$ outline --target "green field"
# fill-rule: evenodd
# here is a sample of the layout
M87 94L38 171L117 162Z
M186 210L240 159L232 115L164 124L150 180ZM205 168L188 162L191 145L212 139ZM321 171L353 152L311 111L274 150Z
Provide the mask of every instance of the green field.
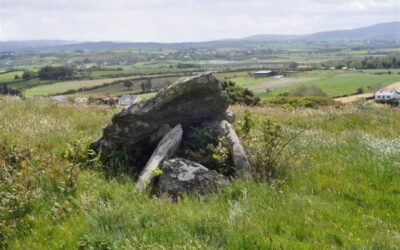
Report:
M41 96L52 95L65 92L69 90L80 90L84 88L89 88L103 85L104 84L119 80L129 79L132 77L121 77L119 78L110 78L90 80L82 80L66 81L43 85L42 85L24 90L24 95L28 97L37 96Z
M264 97L277 95L282 93L291 91L302 86L316 86L322 89L328 95L333 97L338 96L354 94L358 88L362 88L365 91L375 91L375 90L395 82L400 82L400 75L398 74L398 70L391 70L392 74L387 74L388 70L343 71L343 70L316 70L304 72L292 73L281 79L276 79L272 77L256 78L248 75L248 72L242 72L221 74L217 74L217 77L221 80L230 80L235 82L239 85L248 88L257 94ZM269 93L265 93L267 89L273 90ZM378 75L379 72L385 72L387 73Z
M396 74L392 74L378 75L369 73L351 72L347 71L331 72L311 71L313 72L308 72L295 76L299 78L306 77L316 77L317 79L303 83L297 84L291 84L281 88L277 88L268 94L270 96L279 94L285 92L289 92L301 86L315 86L323 90L327 95L332 97L355 94L358 88L362 88L366 92L371 92L388 85L400 81L400 75Z
M382 106L344 107L336 109L299 109L289 114L285 109L260 107L251 109L252 119L255 124L250 133L261 132L261 123L269 117L282 126L285 140L312 124L321 123L299 136L283 153L276 177L271 182L235 180L230 186L202 199L187 197L175 204L165 197L156 197L137 191L131 178L122 174L107 179L102 171L91 165L80 164L87 145L101 134L103 127L110 122L112 116L117 110L110 107L61 105L41 100L29 100L17 102L0 102L0 226L0 247L10 249L231 249L397 249L400 244L400 154L399 150L400 110ZM236 106L230 109L238 115L238 129L243 119L244 107ZM261 146L256 144L249 153L253 160ZM255 144L250 138L241 138L246 145ZM328 121L329 116L338 118Z
M140 86L140 81L138 81L130 88L125 87L122 83L116 84L111 85L86 91L73 94L75 96L84 96L88 97L90 96L94 97L105 96L117 96L125 94L132 94L141 92L142 90ZM160 78L155 78L151 79L153 89L160 89L163 87L168 86L180 78L178 77L164 77Z
M222 81L226 80L230 81L234 81L237 85L247 87L250 85L259 83L263 83L272 79L274 79L270 77L266 78L256 78L252 76L250 76L248 71L239 71L241 72L227 73L220 73L216 74L217 78Z
M15 75L19 75L17 76L21 77L23 73L23 71L12 71L10 72L4 72L0 73L0 83L5 82L10 82L15 81Z

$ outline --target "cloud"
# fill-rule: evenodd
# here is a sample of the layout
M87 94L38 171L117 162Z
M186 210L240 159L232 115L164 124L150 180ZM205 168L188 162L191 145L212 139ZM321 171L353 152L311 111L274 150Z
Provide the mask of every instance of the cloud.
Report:
M186 41L197 41L227 38L234 38L258 33L281 34L299 34L325 30L360 27L380 22L399 20L400 12L400 4L398 0L281 0L277 1L263 0L125 0L0 0L0 40L49 39L62 39L88 41L101 40L132 41L159 41L163 42Z

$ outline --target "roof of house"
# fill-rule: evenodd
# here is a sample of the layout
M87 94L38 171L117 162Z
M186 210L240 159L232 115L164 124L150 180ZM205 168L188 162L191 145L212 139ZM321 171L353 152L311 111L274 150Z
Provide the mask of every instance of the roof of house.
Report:
M400 95L400 90L379 90L374 94L377 95L391 95L396 94Z
M258 71L252 73L254 74L268 74L272 72L271 70L262 70Z

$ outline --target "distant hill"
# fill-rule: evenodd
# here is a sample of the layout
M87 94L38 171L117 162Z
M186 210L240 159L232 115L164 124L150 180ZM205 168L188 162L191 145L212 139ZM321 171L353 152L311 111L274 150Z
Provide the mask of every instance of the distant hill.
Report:
M98 51L114 49L142 49L151 48L155 49L176 48L211 48L243 46L244 44L277 41L308 41L313 42L324 41L328 42L349 41L400 41L400 22L393 22L389 23L381 23L367 27L345 30L329 31L303 35L278 35L260 34L239 39L230 39L214 41L200 42L168 43L140 42L113 42L109 41L99 42L83 42L56 40L15 41L0 41L0 52L15 51L41 51L52 52L82 50L91 50Z
M271 41L283 41L287 40L302 41L324 41L328 42L343 41L364 41L368 40L381 41L400 41L400 22L391 22L389 23L382 23L366 27L346 30L341 30L321 32L305 35L265 35L261 34L247 37L240 39L246 41L256 41L260 42Z
M69 44L77 43L79 43L75 41L57 40L28 40L24 41L0 41L0 52L9 51L29 50L33 50L50 47L57 46L61 46Z

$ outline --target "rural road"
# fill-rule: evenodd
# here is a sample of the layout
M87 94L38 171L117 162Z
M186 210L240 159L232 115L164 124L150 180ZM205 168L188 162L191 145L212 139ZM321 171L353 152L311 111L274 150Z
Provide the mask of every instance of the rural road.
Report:
M364 99L370 98L374 97L374 93L363 93L365 94L354 95L346 97L336 98L334 100L342 103L349 103ZM382 89L386 90L391 90L400 89L400 82L399 82L388 85Z

